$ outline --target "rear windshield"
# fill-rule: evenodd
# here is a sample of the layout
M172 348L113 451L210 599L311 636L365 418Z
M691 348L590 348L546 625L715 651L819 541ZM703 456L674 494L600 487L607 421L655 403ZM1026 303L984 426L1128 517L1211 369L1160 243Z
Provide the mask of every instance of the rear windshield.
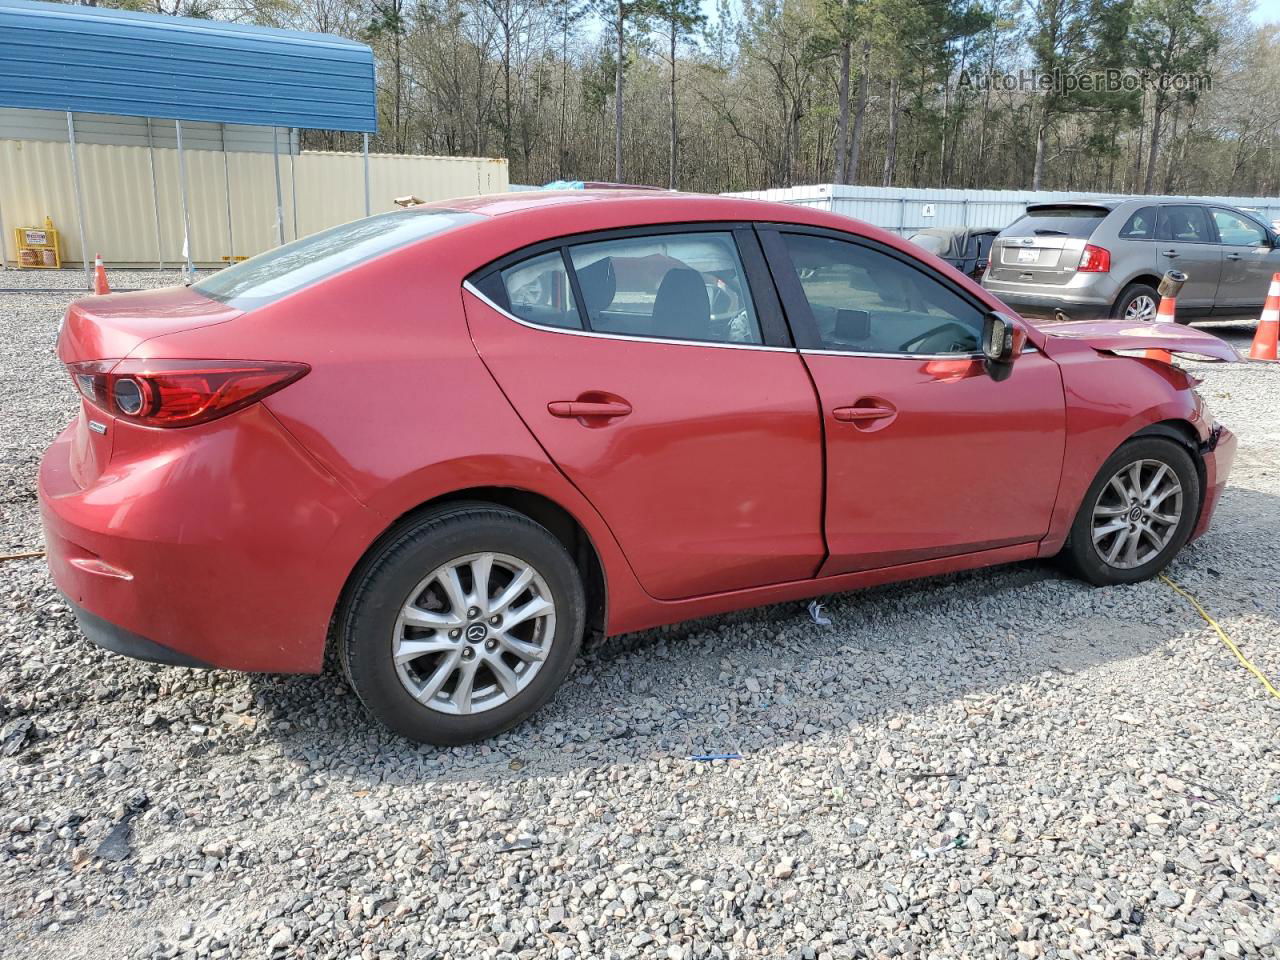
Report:
M1002 232L1003 236L1032 237L1037 236L1088 238L1110 211L1104 208L1064 205L1060 206L1039 206L1032 209Z
M224 269L194 284L193 289L207 297L244 310L264 305L355 265L428 236L483 219L480 215L444 209L394 211L350 222L294 241Z

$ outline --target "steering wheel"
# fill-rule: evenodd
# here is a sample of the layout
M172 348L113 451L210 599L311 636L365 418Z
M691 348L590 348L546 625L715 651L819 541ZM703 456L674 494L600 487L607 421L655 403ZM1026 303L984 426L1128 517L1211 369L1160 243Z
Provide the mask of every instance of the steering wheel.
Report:
M906 353L963 353L975 351L977 347L975 334L971 329L957 322L949 321L926 331L912 338L900 346L899 350Z

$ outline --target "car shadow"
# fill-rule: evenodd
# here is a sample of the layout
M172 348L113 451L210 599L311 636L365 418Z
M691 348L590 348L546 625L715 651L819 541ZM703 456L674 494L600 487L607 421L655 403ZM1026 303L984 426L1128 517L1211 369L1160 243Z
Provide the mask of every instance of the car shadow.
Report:
M461 781L504 783L648 759L727 753L751 754L794 743L818 744L882 717L964 707L960 723L995 690L1031 682L1039 691L1097 667L1145 655L1204 626L1191 606L1159 581L1109 589L1103 604L1087 596L1093 588L1067 577L1050 562L1032 562L834 595L823 600L828 627L814 622L803 603L785 603L612 638L585 649L570 677L552 702L515 730L483 743L449 749L417 745L391 734L366 715L338 672L315 678L254 677L255 699L282 754L360 783L385 784ZM1276 570L1278 558L1257 556L1271 548L1252 520L1280 514L1280 498L1248 489L1229 488L1211 533L1183 551L1168 572L1222 618L1259 613L1280 620L1275 593L1251 557Z

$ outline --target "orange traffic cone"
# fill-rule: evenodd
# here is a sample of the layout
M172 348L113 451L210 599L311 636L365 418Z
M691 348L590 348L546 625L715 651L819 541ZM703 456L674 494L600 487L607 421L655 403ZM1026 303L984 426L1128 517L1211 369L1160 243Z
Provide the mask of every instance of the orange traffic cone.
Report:
M1256 360L1277 361L1277 341L1280 334L1280 271L1273 275L1263 312L1258 323L1257 330L1249 352L1249 358Z
M1160 301L1154 323L1176 323L1176 296L1163 296ZM1148 359L1159 360L1166 363L1172 363L1172 356L1168 351L1156 349L1148 349L1143 355Z
M108 282L104 265L100 254L95 254L95 261L94 286L94 293L98 295L107 294L111 292Z

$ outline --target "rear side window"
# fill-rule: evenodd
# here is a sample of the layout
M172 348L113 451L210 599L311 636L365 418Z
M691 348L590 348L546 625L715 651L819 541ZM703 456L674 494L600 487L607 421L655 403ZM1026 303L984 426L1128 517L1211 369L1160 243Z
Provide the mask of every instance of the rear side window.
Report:
M568 247L590 329L597 332L681 340L749 344L762 344L761 332L733 235L728 232L690 233L643 236L582 244Z
M1160 240L1179 242L1209 243L1216 242L1205 208L1192 205L1168 205L1160 208L1157 235Z
M1026 214L1003 231L1004 236L1024 237L1053 236L1087 239L1110 213L1108 209L1100 207L1062 205L1058 206L1040 206L1029 208Z
M432 235L483 219L480 215L443 209L420 209L390 212L347 223L297 240L226 268L195 284L192 288L206 297L246 310L264 305L382 254Z
M563 258L558 250L535 257L502 270L500 274L512 314L531 323L569 329L582 329L582 323Z
M1156 212L1156 207L1143 207L1132 214L1118 233L1119 239L1132 240L1151 240L1155 238Z

